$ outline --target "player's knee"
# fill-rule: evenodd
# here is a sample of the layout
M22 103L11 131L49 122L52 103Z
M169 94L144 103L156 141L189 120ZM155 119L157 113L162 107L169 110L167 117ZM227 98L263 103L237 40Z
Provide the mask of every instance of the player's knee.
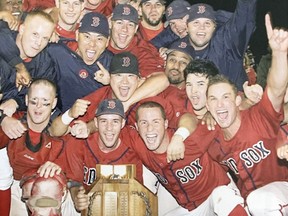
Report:
M268 205L269 207L269 200L273 199L273 193L269 193L268 191L260 190L262 189L257 189L250 193L247 198L246 201L249 211L252 215L260 215L264 214L267 208Z

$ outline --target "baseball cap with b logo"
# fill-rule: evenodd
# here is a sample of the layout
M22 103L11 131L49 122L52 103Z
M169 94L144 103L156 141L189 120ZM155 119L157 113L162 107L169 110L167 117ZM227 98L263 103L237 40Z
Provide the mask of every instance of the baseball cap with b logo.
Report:
M178 41L173 42L169 47L167 51L167 55L168 54L175 50L186 54L192 58L192 54L194 53L194 50L192 46L186 42L181 40L176 40Z
M121 53L115 54L112 59L110 66L110 74L124 73L128 73L133 74L139 76L138 60L137 60L136 56L129 52L123 52Z
M173 0L168 6L165 12L166 20L169 21L175 19L181 19L189 13L190 5L191 4L184 0Z
M92 12L85 14L81 21L80 20L79 32L92 32L96 33L101 34L105 37L108 38L109 34L109 26L107 18L103 15L99 13L95 12Z
M192 5L190 9L188 22L190 22L196 19L201 18L205 18L213 20L211 21L216 21L215 12L211 6L206 4L200 3L198 4L196 4Z
M119 4L117 5L116 5L113 11L113 14L111 20L115 21L116 20L126 20L136 23L134 24L138 24L139 19L138 18L138 13L136 9L132 6L128 4Z
M104 114L115 114L121 116L123 118L125 118L124 108L122 102L118 99L104 99L99 105L95 115L97 117Z

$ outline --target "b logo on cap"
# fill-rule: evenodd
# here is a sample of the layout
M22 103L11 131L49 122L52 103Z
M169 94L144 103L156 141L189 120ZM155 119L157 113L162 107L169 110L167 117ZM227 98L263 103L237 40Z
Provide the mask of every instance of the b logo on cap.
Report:
M180 48L184 48L183 49L187 47L187 43L185 42L181 42L178 47Z
M172 7L168 7L166 11L167 13L167 15L168 17L172 15L173 11L173 8Z
M110 109L115 109L116 105L115 101L111 101L113 100L109 101L108 100L108 104L107 108Z
M129 7L123 7L123 11L122 15L129 15L131 11Z
M91 26L94 27L95 27L99 26L100 22L100 21L99 17L94 17L92 18L92 22Z
M128 57L124 57L122 58L123 62L122 66L125 67L129 67L130 65L130 58Z
M205 13L206 9L207 8L203 5L199 5L201 6L198 6L198 9L197 14L201 14Z

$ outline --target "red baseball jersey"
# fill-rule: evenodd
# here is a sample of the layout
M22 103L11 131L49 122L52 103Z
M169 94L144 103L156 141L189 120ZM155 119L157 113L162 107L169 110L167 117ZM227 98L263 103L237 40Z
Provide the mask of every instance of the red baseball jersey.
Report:
M22 0L22 10L26 12L28 12L38 9L38 10L42 10L48 8L55 7L55 1L53 0Z
M224 140L223 134L220 133L219 138L210 146L209 151L210 155L216 160L230 167L239 179L237 183L243 197L246 196L252 191L258 188L274 181L288 181L288 174L287 163L283 160L278 159L276 152L276 145L280 127L280 123L283 118L283 111L276 113L269 99L266 90L260 102L249 109L241 112L241 125L235 136L229 141Z
M125 51L129 51L130 52L136 56L139 64L139 69L141 77L146 77L150 75L151 73L156 72L164 72L164 61L160 56L159 52L158 51L152 44L136 35L134 37L127 48L122 50L118 50L112 47L110 42L108 48L112 53L117 54Z
M139 22L138 27L138 29L137 34L143 39L147 41L149 41L156 37L159 34L164 30L164 26L163 22L162 25L160 29L156 30L149 29L144 27L141 22Z
M29 130L18 139L9 140L7 144L7 151L9 158L11 166L13 169L14 180L21 180L23 173L31 169L38 169L41 165L47 161L54 161L59 156L62 151L64 147L64 143L63 139L51 137L46 130L40 133L36 134L36 132L32 132ZM40 141L36 144L31 141L29 134L33 133L40 136ZM18 117L23 117L23 113L18 113L13 116ZM0 132L1 133L0 137L4 135L2 129Z
M167 163L167 157L166 152L162 154L157 154L152 151L148 151L144 143L137 140L137 136L139 136L136 131L130 131L130 136L133 140L136 136L136 141L132 142L134 149L139 155L144 164L155 174L161 183L175 198L180 205L190 211L196 208L207 199L216 186L227 185L230 181L225 171L218 162L212 160L207 151L208 146L214 138L216 132L208 131L206 126L199 125L194 133L185 140L185 152L184 159L175 162ZM170 130L167 130L169 137L172 137L174 131ZM215 175L215 178L210 177Z
M116 4L114 0L102 0L100 4L96 7L98 8L93 9L87 8L83 9L87 11L87 13L92 12L98 12L103 14L108 17L111 15Z
M189 103L192 109L193 110L192 106L186 94L186 92L185 88L181 89L177 88L176 86L170 85L162 92L164 98L170 101L172 104L176 112L182 112L187 111L187 107Z
M170 128L177 128L178 123L180 118L183 113L184 112L175 112L175 111L172 105L169 101L164 99L160 93L159 96L150 97L142 100L130 106L129 110L125 113L126 117L126 124L134 126L135 121L136 123L136 119L135 117L137 108L143 103L148 101L152 101L157 102L162 105L166 113ZM112 92L112 88L110 86L106 86L101 88L94 92L93 92L82 99L84 99L90 101L91 103L88 108L87 111L84 116L80 117L79 119L84 121L87 122L93 119L98 106L102 100L107 99L111 99L113 94Z
M128 130L125 126L121 131L119 136L121 143L118 148L113 151L108 153L104 153L99 147L97 143L99 139L99 133L97 132L93 134L86 139L76 139L71 136L68 140L63 155L62 153L57 162L64 170L68 179L72 179L73 181L82 182L85 188L88 189L95 180L97 176L96 175L96 164L116 165L127 164L136 164L136 169L137 175L136 177L138 181L143 182L142 169L142 163L136 153L132 150L131 145L132 140L128 136Z

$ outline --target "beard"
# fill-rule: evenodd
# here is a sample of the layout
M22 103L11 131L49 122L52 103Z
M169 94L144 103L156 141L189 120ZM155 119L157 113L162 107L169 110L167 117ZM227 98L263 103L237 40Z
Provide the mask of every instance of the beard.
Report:
M169 83L175 85L182 84L180 83L184 82L184 79L179 78L181 77L175 78L168 77Z
M144 13L142 17L149 25L154 26L160 25L158 24L162 21L162 17L161 17L157 20L151 20L147 17L146 13L145 15Z

